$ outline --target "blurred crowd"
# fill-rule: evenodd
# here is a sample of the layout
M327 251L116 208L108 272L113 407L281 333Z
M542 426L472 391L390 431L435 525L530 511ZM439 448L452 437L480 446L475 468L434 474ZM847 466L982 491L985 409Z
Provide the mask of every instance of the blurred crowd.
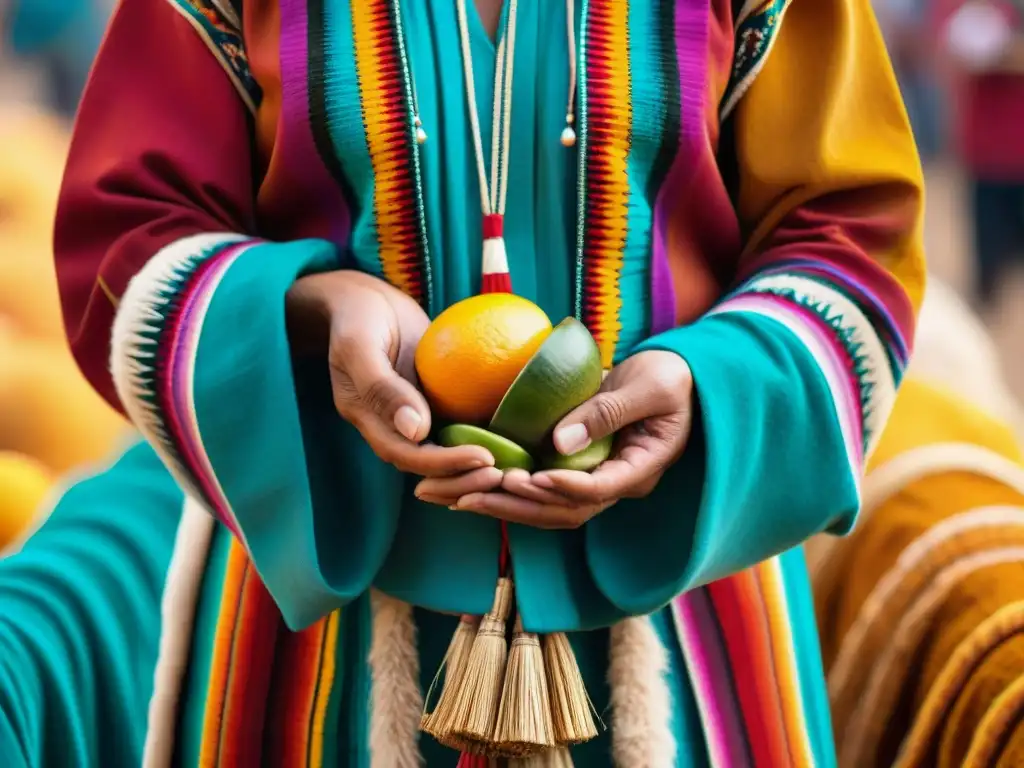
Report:
M922 158L927 164L953 159L963 176L974 266L971 296L977 308L985 308L997 299L1000 282L1024 251L1024 133L1019 129L1024 122L1024 4L1016 0L876 0L876 11L904 97Z

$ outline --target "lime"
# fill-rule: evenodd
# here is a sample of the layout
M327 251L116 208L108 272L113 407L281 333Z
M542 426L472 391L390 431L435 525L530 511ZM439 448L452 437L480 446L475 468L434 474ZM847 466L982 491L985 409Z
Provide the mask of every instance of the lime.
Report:
M599 350L595 341L585 326L574 318L567 318L556 327L526 364L503 397L490 423L490 429L532 451L542 448L550 432L565 415L597 393L602 383L602 370Z
M494 458L496 468L504 471L513 468L531 471L534 465L532 457L520 446L508 439L480 427L463 424L453 424L442 429L439 435L439 443L446 447L452 447L466 445L474 445L482 447L489 451Z
M593 470L610 456L614 441L614 434L593 442L581 451L567 456L554 452L547 457L543 464L545 469L562 469L589 472Z

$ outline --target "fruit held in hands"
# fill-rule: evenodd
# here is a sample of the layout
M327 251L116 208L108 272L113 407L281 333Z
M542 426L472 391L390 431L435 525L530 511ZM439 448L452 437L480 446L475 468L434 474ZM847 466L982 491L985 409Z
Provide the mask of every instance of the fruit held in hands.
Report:
M582 450L568 456L563 455L555 451L548 455L543 464L545 469L562 469L589 472L593 471L610 456L613 447L614 435L610 435L595 441Z
M591 471L610 455L613 437L597 441L571 457L558 454L551 443L551 433L560 420L599 391L603 374L598 346L585 325L573 318L566 318L553 329L545 313L532 302L512 294L479 295L453 305L435 319L420 340L415 359L419 381L432 408L440 418L454 423L442 430L437 439L443 446L478 445L490 451L498 469L532 469L539 457L545 467Z
M534 464L532 457L521 447L508 439L477 426L461 424L455 424L447 427L439 433L439 443L446 447L466 445L475 445L488 449L495 461L495 467L500 470L517 469L532 471Z
M415 357L417 375L425 395L437 415L449 421L486 424L514 380L551 332L551 323L544 311L528 300L511 294L497 293L472 297L450 306L433 321L420 340Z
M552 430L562 418L598 392L602 382L602 369L598 347L587 328L575 318L566 318L555 328L518 375L501 401L489 424L491 430L512 440L532 452L543 448Z

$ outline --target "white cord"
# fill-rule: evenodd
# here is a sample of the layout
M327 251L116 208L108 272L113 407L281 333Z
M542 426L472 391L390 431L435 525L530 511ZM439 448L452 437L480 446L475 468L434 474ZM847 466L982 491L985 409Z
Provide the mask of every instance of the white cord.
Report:
M575 30L575 0L566 0L569 79L566 119L567 123L571 125L575 118L574 112L577 81L576 37Z
M509 166L509 146L510 140L514 51L517 9L517 0L509 0L507 27L505 39L498 46L495 77L495 88L492 124L491 183L489 184L483 149L479 116L477 108L466 4L466 0L456 0L468 108L473 137L480 188L482 210L484 214L503 214L506 206Z

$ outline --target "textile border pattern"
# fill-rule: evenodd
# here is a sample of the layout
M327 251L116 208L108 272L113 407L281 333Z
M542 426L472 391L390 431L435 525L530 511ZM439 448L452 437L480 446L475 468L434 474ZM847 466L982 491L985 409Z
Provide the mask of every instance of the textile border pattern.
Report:
M775 43L786 11L793 0L745 0L735 18L735 49L732 72L721 101L720 120L725 121L761 71Z
M112 337L111 366L117 392L130 419L157 452L177 482L190 495L204 504L245 544L245 537L213 472L195 422L195 407L191 389L199 332L212 295L229 267L254 241L240 235L202 234L177 240L158 252L129 284L116 315Z
M262 91L251 73L242 35L241 20L232 6L223 0L166 0L169 4L191 24L203 41L225 70L249 111L255 113L262 99Z

